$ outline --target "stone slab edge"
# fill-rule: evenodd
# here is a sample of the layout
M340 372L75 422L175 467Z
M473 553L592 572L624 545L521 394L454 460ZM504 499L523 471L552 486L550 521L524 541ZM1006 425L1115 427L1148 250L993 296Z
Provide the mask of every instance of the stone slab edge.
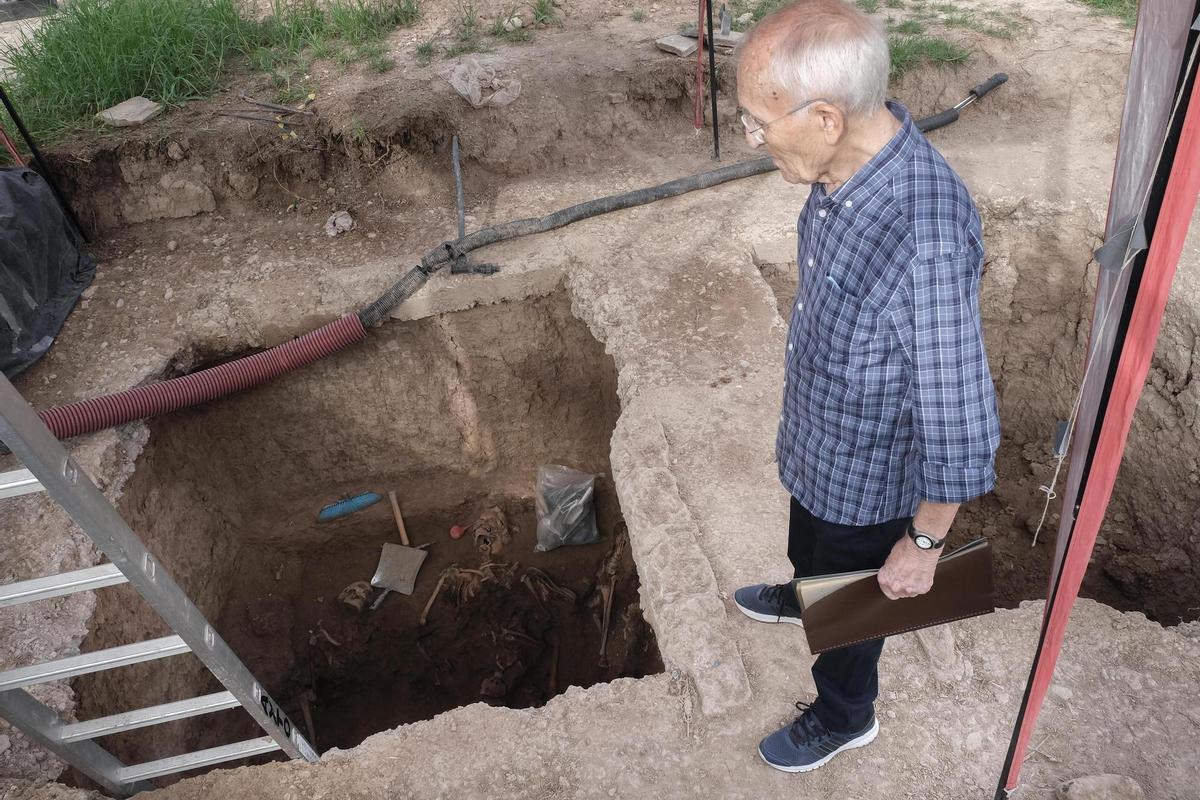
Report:
M411 321L445 313L464 310L480 305L487 305L509 301L517 301L551 294L562 286L566 272L561 266L536 269L504 269L493 275L460 275L450 276L447 268L445 276L435 275L430 282L413 296L392 310L390 317L396 320Z
M656 635L666 668L680 668L689 674L697 689L703 714L710 716L727 712L749 701L751 694L748 677L734 640L723 632L727 619L725 606L720 598L715 574L698 541L699 529L680 494L675 477L670 470L668 444L663 427L652 411L652 394L636 397L621 414L612 441L612 471L617 492L629 532L631 547L639 575L642 608Z

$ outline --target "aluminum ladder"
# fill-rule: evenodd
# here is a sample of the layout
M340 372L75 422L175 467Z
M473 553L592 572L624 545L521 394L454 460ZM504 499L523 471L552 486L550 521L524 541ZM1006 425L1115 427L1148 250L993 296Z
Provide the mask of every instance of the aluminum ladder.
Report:
M0 716L114 795L125 796L150 788L149 779L278 750L313 763L319 758L315 750L189 599L8 380L0 374L0 439L27 468L0 473L0 499L46 490L111 562L62 574L0 585L0 608L130 582L175 633L170 636L101 650L0 672ZM24 687L192 652L222 684L226 691L70 724L27 692ZM106 735L231 708L241 705L265 731L266 736L134 765L125 765L92 740Z

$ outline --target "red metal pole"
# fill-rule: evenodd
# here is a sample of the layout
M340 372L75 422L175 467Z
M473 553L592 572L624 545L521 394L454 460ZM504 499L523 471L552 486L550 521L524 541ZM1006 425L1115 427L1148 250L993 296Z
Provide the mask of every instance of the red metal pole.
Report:
M703 63L705 36L705 14L706 0L699 0L698 9L697 40L698 41L694 105L694 128L698 130L703 129L704 68Z

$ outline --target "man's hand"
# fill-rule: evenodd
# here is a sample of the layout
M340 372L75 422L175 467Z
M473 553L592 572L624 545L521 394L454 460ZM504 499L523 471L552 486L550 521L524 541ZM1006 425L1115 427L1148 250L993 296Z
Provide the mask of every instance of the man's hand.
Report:
M917 547L910 537L905 535L895 544L883 566L878 573L878 583L885 596L892 600L901 598L914 597L928 592L933 585L934 573L941 550L924 551Z

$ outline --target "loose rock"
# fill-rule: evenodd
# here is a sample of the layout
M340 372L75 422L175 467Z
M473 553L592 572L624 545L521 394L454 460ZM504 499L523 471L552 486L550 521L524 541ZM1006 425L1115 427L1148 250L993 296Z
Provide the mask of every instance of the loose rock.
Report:
M326 223L324 228L326 235L332 237L351 230L354 228L355 224L354 220L348 212L344 210L337 212L330 216Z
M1113 774L1101 774L1076 778L1061 785L1056 792L1057 800L1144 800L1145 795L1141 786L1130 777Z

